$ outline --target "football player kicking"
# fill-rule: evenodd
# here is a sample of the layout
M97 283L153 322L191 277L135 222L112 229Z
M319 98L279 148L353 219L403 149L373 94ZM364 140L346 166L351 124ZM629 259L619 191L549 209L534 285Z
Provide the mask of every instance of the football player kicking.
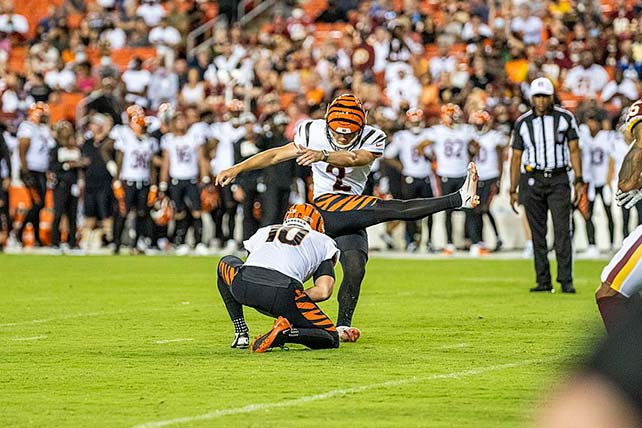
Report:
M283 224L267 226L260 229L244 243L249 255L245 263L235 256L225 256L219 261L217 285L235 329L235 337L231 348L247 348L249 344L249 331L244 319L243 305L255 308L260 312L277 318L272 329L252 342L250 351L261 353L275 347L282 347L287 343L298 343L313 349L338 348L339 336L333 323L319 308L315 302L327 300L331 296L335 280L334 267L339 257L339 252L334 241L324 234L324 221L319 211L309 204L295 204L287 211ZM303 283L312 276L315 285L304 291Z
M639 294L642 289L642 226L638 226L623 242L622 247L603 270L601 276L601 284L595 293L597 304L607 330L610 334L619 326L628 313L642 307L642 299ZM630 209L642 198L642 125L642 100L638 100L629 109L625 125L633 140L630 150L625 157L619 173L618 182L618 190L616 197L618 204Z
M461 208L473 208L478 204L477 187L478 178L475 164L470 162L466 179L461 189L443 197L406 200L383 200L375 197L362 195L373 162L382 155L387 140L384 132L366 124L366 112L358 98L351 94L344 94L332 101L327 110L325 119L303 121L299 126L292 143L259 153L250 158L219 173L216 179L217 183L223 186L230 184L240 172L262 168L295 158L298 164L312 167L314 186L314 203L326 222L327 235L335 239L340 250L344 277L338 293L339 309L337 328L342 341L356 341L358 335L350 335L358 329L350 329L365 272L368 255L367 227L394 220L415 221L443 210Z

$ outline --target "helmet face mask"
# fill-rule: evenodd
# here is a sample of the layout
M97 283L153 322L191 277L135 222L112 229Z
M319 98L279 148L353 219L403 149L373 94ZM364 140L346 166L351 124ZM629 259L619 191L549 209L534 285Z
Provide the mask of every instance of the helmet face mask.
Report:
M314 230L320 233L325 233L325 225L324 220L320 213L313 205L305 203L297 204L291 206L286 213L283 223L285 225L291 224L309 229Z
M481 110L472 113L470 117L470 123L473 124L478 131L483 132L488 131L490 127L491 118L488 112Z
M327 109L325 117L326 123L326 135L332 147L336 150L349 150L357 144L359 140L367 121L367 114L360 101L357 97L351 94L343 94L333 100Z
M462 111L460 107L455 104L450 103L441 107L441 115L440 115L442 123L447 126L453 126L461 121L462 115Z

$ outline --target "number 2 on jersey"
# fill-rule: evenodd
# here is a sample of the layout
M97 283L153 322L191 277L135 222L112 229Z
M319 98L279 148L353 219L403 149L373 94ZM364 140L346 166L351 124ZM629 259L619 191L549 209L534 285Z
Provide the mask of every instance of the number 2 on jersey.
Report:
M267 237L266 242L274 242L275 238L278 238L279 242L283 243L283 244L295 246L300 245L303 240L309 232L308 230L298 227L275 225L276 226L271 226ZM292 238L289 237L290 233L293 229L297 231Z
M335 176L335 181L333 185L333 190L338 191L343 191L347 192L351 190L351 187L348 185L343 183L343 179L345 178L346 172L345 168L341 167L331 166L333 165L327 164L326 172Z

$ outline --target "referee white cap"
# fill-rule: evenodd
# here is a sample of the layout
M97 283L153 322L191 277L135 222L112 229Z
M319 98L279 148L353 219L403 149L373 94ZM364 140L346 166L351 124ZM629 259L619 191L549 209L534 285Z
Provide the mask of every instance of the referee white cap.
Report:
M540 77L532 81L530 87L530 96L532 97L536 95L545 95L550 96L554 94L554 87L552 83L548 78L544 77Z

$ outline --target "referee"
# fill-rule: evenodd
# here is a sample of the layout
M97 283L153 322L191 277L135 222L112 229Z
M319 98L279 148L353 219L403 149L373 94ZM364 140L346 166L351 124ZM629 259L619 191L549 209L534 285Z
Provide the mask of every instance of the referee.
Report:
M554 86L548 78L537 78L530 84L530 92L532 108L518 119L513 130L511 143L512 153L510 172L511 185L510 190L511 208L517 213L515 205L518 201L524 205L528 222L532 233L537 286L529 290L533 292L554 292L551 279L548 257L548 249L546 240L548 211L550 210L553 222L555 241L555 252L558 265L557 281L561 284L563 293L575 293L572 274L571 223L572 206L568 172L571 166L574 172L575 202L584 191L582 176L581 156L578 139L579 132L575 118L571 112L554 105ZM525 172L520 176L522 164Z

